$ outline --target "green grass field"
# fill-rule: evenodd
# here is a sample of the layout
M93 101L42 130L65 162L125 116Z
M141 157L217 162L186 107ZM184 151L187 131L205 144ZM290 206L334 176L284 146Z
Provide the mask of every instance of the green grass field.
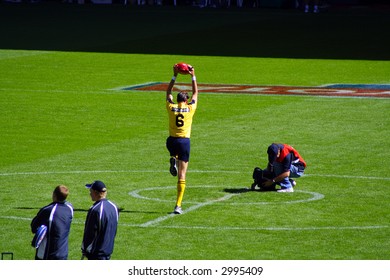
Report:
M51 192L57 184L66 184L70 189L70 201L75 209L70 238L69 259L80 260L80 249L86 212L92 203L84 184L99 179L108 185L108 197L122 209L113 258L119 260L388 260L390 256L390 209L390 179L389 162L390 100L386 98L344 98L297 96L216 94L200 92L198 110L195 116L192 131L192 149L183 208L188 211L182 215L169 215L175 203L175 179L169 173L169 158L165 146L167 134L167 115L165 109L165 92L122 91L117 88L152 82L168 82L172 75L172 65L181 60L196 66L198 83L315 86L334 83L363 84L389 84L390 62L385 60L276 58L195 55L76 52L1 49L0 54L0 132L0 205L0 252L13 252L16 260L30 260L34 258L34 250L31 246L30 222L40 208L51 202ZM243 188L251 186L253 167L266 165L266 147L274 141L289 143L297 149L308 163L307 175L297 180L296 192L290 194L243 192ZM178 81L187 82L186 77L180 76Z

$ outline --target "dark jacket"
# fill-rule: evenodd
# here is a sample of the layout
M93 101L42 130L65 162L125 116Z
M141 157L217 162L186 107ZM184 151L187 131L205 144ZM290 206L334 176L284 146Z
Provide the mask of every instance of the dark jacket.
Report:
M36 249L35 259L50 260L65 260L68 256L68 238L73 217L73 207L70 203L65 201L66 202L54 202L40 209L36 216L33 219L31 223L31 230L34 234L41 225L47 226L47 233L45 239L41 244L39 248Z
M113 251L114 245L114 240L116 235L119 215L116 205L107 199L102 199L102 200L95 202L89 210L86 218L83 241L81 249L83 254L89 259L109 259Z

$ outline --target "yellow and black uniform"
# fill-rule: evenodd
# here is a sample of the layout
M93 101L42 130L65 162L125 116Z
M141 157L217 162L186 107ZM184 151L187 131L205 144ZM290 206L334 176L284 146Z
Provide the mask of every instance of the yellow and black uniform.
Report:
M198 89L194 70L192 66L189 68L188 73L192 78L192 96L190 100L188 93L184 91L179 92L177 96L177 103L174 103L172 99L172 91L178 72L175 64L174 69L174 75L167 88L166 101L166 107L169 118L169 135L166 141L166 146L170 154L170 168L169 170L172 176L178 176L177 189L177 199L173 214L182 214L181 204L186 186L186 175L190 154L190 140L193 117L197 107L197 103Z
M194 114L196 110L196 104L193 100L191 103L187 104L183 102L176 104L171 100L167 100L166 105L169 117L169 135L172 137L179 137L190 138L191 132L192 121Z
M184 161L189 161L190 151L190 139L192 123L193 117L196 110L196 102L192 101L191 103L187 104L183 102L176 104L171 100L167 100L166 105L169 117L169 136L167 140L167 148L169 151L171 156Z
M196 102L192 101L189 105L184 102L180 102L179 104L174 104L171 100L167 100L167 109L169 116L169 133L170 135L167 139L166 145L171 157L176 158L185 162L188 162L190 157L190 142L191 128L193 116L196 110ZM176 206L181 208L181 205L186 185L186 181L179 178L177 184L177 191L178 189Z

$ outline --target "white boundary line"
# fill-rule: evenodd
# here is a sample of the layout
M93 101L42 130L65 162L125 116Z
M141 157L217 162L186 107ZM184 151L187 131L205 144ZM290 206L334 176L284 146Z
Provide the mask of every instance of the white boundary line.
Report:
M312 197L308 199L291 201L291 200L284 202L255 202L235 203L233 202L228 204L235 205L239 204L252 205L280 204L286 204L299 203L310 202L310 201L323 199L325 196L318 193L299 190L295 192L307 193L312 195ZM227 194L222 197L217 199L204 202L195 202L187 201L187 203L196 203L195 205L190 207L183 211L183 214L196 210L199 208L219 202L228 200L234 196L239 195L243 193L236 193L232 194ZM139 195L139 191L148 191L170 189L174 189L176 186L170 186L166 187L154 187L143 189L139 189L128 193L135 198L140 199L152 200L160 202L169 202L171 201L164 200L157 198L151 198ZM147 222L140 225L142 227L146 227L153 226L161 222L174 217L176 214L171 213L169 214ZM218 188L221 186L195 186L191 188Z
M224 201L228 200L234 196L240 195L242 193L236 193L232 194L227 194L222 197L217 199L204 202L186 202L189 203L196 203L195 205L190 207L183 211L182 215L192 211L193 211L205 206ZM282 202L257 202L259 203L251 202L246 202L245 205L251 204L251 205L255 204L259 204L263 205L268 204L297 203L307 202L315 200L323 199L324 195L318 193L302 191L296 191L299 192L308 193L313 195L313 197L305 200L301 200ZM138 199L142 199L153 200L161 202L169 202L158 198L151 198L139 195L139 191L149 191L165 189L174 189L176 186L170 186L168 187L154 187L145 189L141 189L130 192L128 194ZM140 225L141 227L145 227L154 226L159 223L176 216L177 215L173 213L169 213L168 215L162 216L153 220L147 222ZM221 186L194 186L193 188L199 187L202 188L218 188ZM229 203L232 204L243 204L241 203Z
M256 205L279 204L286 204L301 203L324 199L322 198L326 197L322 194L316 192L312 192L301 190L297 190L294 192L305 193L313 196L307 199L295 200L273 202L268 202L264 201L260 202L249 202L247 201L242 203L238 202L229 202L229 204L234 205ZM139 194L140 192L149 191L169 189L175 189L177 186L167 186L163 187L153 187L142 189L138 189L127 193L134 198L148 200L160 202L171 202L173 201L157 198L153 198L145 196ZM221 186L209 185L199 185L197 186L191 186L192 189L197 188L221 188ZM193 204L201 204L205 202L186 201L186 203ZM231 196L226 199L221 200L217 199L212 201L218 202L219 201L224 201L231 198ZM238 189L245 189L242 187L235 187ZM234 187L228 186L232 189ZM241 193L235 193L238 195Z
M138 228L141 227L152 227L170 229L188 229L211 230L229 230L233 231L238 230L247 230L254 231L252 230L263 231L307 231L330 230L366 230L381 229L385 229L390 227L389 225L348 226L342 226L338 227L334 226L314 227L298 227L294 228L284 227L237 227L225 226L221 227L203 226L182 226L184 225L176 226L170 226L158 225L156 224L162 221L156 221L157 219L150 222L155 221L157 222L155 223L146 224L149 222L142 224L134 224L120 223L119 225L121 226ZM0 216L0 219L31 221L32 218L19 217L15 216ZM76 224L84 224L84 222L75 220L71 223ZM167 218L163 219L165 220L171 218L176 215L172 213L170 217L162 216ZM201 207L206 205L202 205Z
M255 230L276 231L280 231L327 230L345 230L368 229L376 229L389 228L390 226L386 225L358 226L345 226L338 227L334 226L316 227L299 227L295 228L283 227L256 227L252 228L248 227L232 227L228 226L224 227L196 226L164 226L158 224L164 221L180 215L172 214L168 214L142 224L119 224L123 226L134 227L147 227L170 228L184 228L193 229L216 230ZM53 171L31 172L16 172L0 173L0 177L11 176L29 176L40 175L63 174L77 174L100 173L164 173L167 171L133 170L92 170L76 171ZM305 176L316 177L326 177L341 178L358 179L381 180L390 180L390 178L386 177L356 176L331 174L305 174ZM183 214L190 212L211 204L225 201L239 194L228 194L218 199L200 203L199 202L183 211ZM273 204L288 203L301 203L324 198L322 194L297 190L296 192L304 192L313 195L313 197L305 200L290 201L284 202L273 202ZM221 173L236 174L240 171L214 170L191 170L191 172L198 173ZM23 220L30 221L30 218L11 216L0 216L0 219L4 219ZM269 204L272 202L248 202L245 204ZM146 191L152 188L146 189L136 190L130 193L136 194L139 191ZM146 198L137 194L139 198L154 200L151 198ZM82 222L72 221L75 223L84 223ZM233 202L230 204L241 204ZM164 187L168 189L173 187Z
M202 207L213 204L216 202L223 201L228 199L237 194L230 194L226 195L221 198L215 200L209 201L203 203L199 203L184 210L182 215L195 210ZM163 216L162 216L158 218L147 222L140 225L142 227L146 227L153 226L161 222L174 217L177 215L173 213L170 213L170 214Z
M328 174L330 175L322 174L306 174L303 176L308 177L325 177L338 178L355 179L359 179L378 180L390 180L390 177L383 177L365 176L358 176L350 175L346 175Z
M13 176L29 176L40 175L63 174L87 174L110 173L166 173L166 170L72 170L68 171L55 171L21 172L8 172L0 173L0 177ZM348 175L328 174L305 174L304 177L324 177L339 178L356 179L379 180L390 180L390 177L363 176ZM217 173L238 174L243 173L239 171L219 170L191 170L190 173Z
M314 227L298 227L294 228L284 227L237 227L224 226L222 227L202 226L169 226L159 225L158 228L175 229L189 229L212 230L233 230L231 231L240 230L247 230L254 231L252 230L265 231L307 231L330 230L363 230L380 229L389 228L390 226L386 225L382 225L360 226L344 226L338 227L334 226ZM134 227L138 227L141 225L129 224L122 224L123 226Z

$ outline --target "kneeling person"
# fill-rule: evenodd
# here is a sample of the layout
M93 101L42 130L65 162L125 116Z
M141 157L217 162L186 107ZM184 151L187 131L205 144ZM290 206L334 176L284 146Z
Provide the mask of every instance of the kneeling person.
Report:
M275 186L278 185L282 188L276 191L281 192L294 192L293 188L296 184L295 180L290 178L298 178L302 176L306 167L306 163L297 150L287 144L273 143L267 148L268 160L267 170L262 170L261 177L259 175L259 171L255 169L253 176L255 181L252 185L252 191L257 184L261 190L276 190Z

